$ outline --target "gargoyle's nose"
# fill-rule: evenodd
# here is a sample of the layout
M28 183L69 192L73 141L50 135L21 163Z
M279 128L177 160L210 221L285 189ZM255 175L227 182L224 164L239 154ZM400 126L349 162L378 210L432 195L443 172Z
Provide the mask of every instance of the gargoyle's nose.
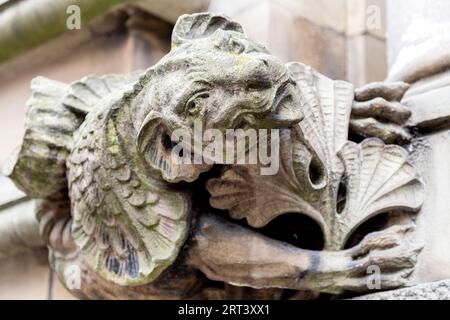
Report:
M269 68L269 61L265 58L261 58L261 62L265 67Z
M284 67L282 63L276 59L272 59L264 55L260 57L256 57L252 59L246 64L246 68L248 76L250 81L254 80L255 82L259 82L263 84L265 82L270 81L271 84L275 84L286 72Z

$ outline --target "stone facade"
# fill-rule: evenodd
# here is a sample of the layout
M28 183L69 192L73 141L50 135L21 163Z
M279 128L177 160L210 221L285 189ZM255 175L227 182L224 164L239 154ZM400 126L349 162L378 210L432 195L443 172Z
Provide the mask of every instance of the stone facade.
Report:
M389 3L390 16L397 12L402 11L401 19L390 18L388 26L389 46L388 54L389 60L389 79L407 81L413 83L404 98L403 102L412 112L409 126L417 128L419 135L413 142L416 149L413 156L429 188L429 193L418 220L418 232L423 242L427 244L419 260L414 282L419 283L450 278L450 251L448 234L445 227L450 221L448 210L450 204L448 195L449 189L448 185L450 170L447 159L450 155L450 150L448 140L450 133L450 75L448 71L449 64L447 42L448 34L442 31L449 23L448 13L450 9L448 1L415 1L413 5L408 1L393 1ZM422 16L416 13L423 12Z
M385 13L385 0L365 0L313 1L291 0L283 1L271 0L257 1L251 0L241 1L237 4L230 2L218 0L212 0L209 7L209 11L225 13L240 22L245 30L249 35L263 44L284 61L301 61L315 68L324 74L332 78L349 80L356 85L361 85L373 81L382 81L386 76Z
M409 287L407 288L395 290L372 294L354 298L356 300L450 300L450 285L448 280L443 280L445 281L432 282Z

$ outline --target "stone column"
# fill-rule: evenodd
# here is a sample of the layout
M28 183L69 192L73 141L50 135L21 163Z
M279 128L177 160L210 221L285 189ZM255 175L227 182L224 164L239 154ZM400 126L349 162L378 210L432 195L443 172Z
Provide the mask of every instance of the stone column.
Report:
M164 16L162 10L166 3L159 4L152 0L147 9L157 7L161 9L151 13L145 10L144 6L130 6L106 13L96 21L83 25L81 30L74 30L45 43L41 43L38 47L0 64L0 131L2 135L0 145L0 168L3 164L15 145L19 145L23 132L26 100L30 95L29 91L31 78L40 75L69 83L88 74L128 73L138 69L144 69L156 63L170 49L170 34L174 25L158 17ZM68 299L70 295L49 269L44 241L39 237L39 228L35 217L34 201L27 198L6 178L0 175L0 298L35 299ZM189 3L202 3L195 0L183 2L184 8ZM0 25L4 22L0 13Z
M418 136L412 143L412 157L424 178L428 195L423 207L417 219L417 236L426 245L420 256L413 282L420 283L450 278L450 120L450 72L446 71L450 66L450 35L448 31L450 27L450 2L446 0L388 0L388 22L387 26L388 42L389 80L403 80L412 84L402 102L412 110L412 116L409 125L417 130Z
M347 78L345 78L356 86L360 86L375 81L381 81L385 79L387 70L386 43L386 0L347 0L346 4L347 10L347 24L346 28L347 50Z

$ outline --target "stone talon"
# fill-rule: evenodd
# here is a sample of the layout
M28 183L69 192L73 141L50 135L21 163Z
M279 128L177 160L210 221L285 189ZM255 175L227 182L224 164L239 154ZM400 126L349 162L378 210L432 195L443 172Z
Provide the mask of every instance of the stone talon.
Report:
M370 83L360 88L355 89L355 100L352 109L350 124L350 132L365 137L371 136L380 138L386 143L406 143L410 141L411 135L405 126L407 121L411 115L411 110L401 104L400 102L405 93L409 88L409 84L402 82L385 83L383 82Z

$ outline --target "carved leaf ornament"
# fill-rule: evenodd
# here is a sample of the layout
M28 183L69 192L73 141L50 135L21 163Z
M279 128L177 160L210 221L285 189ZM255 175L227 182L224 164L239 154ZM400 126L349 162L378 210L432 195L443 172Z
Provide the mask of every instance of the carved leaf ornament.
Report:
M291 212L298 212L309 216L319 224L324 234L325 250L338 250L344 248L347 240L354 230L364 222L378 214L396 209L414 211L419 209L424 199L423 185L416 171L407 161L408 154L402 147L394 145L385 145L382 141L375 138L367 138L359 144L348 141L348 126L354 93L352 84L342 81L334 81L320 74L310 67L299 63L293 63L288 66L292 77L297 83L302 99L300 107L304 114L304 119L290 130L282 131L280 138L280 168L277 174L272 176L261 176L256 165L236 166L226 171L220 178L212 179L208 182L208 189L212 196L210 202L212 206L221 209L228 209L232 218L239 219L245 218L252 227L263 227L279 215Z

